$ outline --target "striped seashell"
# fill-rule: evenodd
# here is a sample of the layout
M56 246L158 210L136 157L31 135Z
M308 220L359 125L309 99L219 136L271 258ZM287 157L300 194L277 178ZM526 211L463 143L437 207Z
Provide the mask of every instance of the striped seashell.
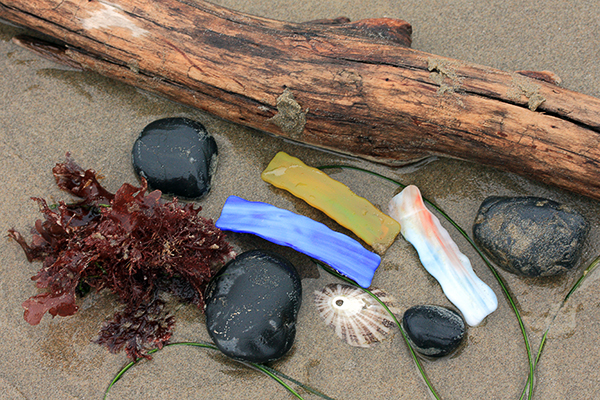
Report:
M361 347L368 347L384 339L395 324L392 318L384 308L375 299L358 287L344 284L329 284L320 291L315 291L315 304L320 315L325 321L327 325L334 327L336 335L352 346ZM394 305L394 299L381 289L372 289L371 291L395 314L400 312Z

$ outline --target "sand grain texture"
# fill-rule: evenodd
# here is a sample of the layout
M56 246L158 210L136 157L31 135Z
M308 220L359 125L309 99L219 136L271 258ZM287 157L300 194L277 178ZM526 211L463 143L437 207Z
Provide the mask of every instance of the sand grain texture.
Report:
M260 180L260 174L277 151L284 151L313 166L341 163L372 169L418 187L470 233L479 204L491 195L539 196L570 204L590 221L591 229L581 261L585 263L600 253L600 203L513 175L461 161L438 160L417 168L396 169L295 145L224 121L102 77L53 64L9 42L10 37L25 31L0 23L0 155L2 198L0 209L1 232L13 227L26 235L39 214L31 196L56 200L69 198L56 188L50 169L69 151L84 168L94 168L106 177L103 182L113 192L124 182L136 183L129 152L142 127L161 117L184 116L200 121L215 135L221 153L212 193L200 202L205 216L217 218L227 196L234 194L255 201L264 201L316 219L337 230L348 233L311 206ZM564 87L600 98L600 5L597 0L563 3L544 0L529 5L515 0L483 2L358 0L319 2L219 0L217 4L259 16L297 22L345 15L352 20L381 17L401 18L413 24L413 49L506 70L551 70L562 78ZM71 318L45 318L33 328L23 320L21 302L38 292L30 279L41 265L28 263L17 244L6 238L0 242L0 325L3 339L0 343L0 390L7 399L100 399L113 376L127 360L124 354L114 355L92 342L103 321L114 313L117 303L106 293L89 296L80 302L81 311ZM335 280L315 268L308 259L255 238L233 233L230 240L241 250L262 246L289 256L303 275L304 300L299 316L297 340L290 354L272 366L339 399L426 399L430 398L399 334L370 350L347 347L320 319L312 301L312 293ZM479 275L499 296L499 308L482 325L468 330L467 345L456 357L423 364L442 399L518 399L529 367L518 325L493 276L464 241L446 223L446 227ZM291 399L278 384L211 351L174 346L156 354L153 361L136 366L112 389L110 399L218 398L223 399ZM599 280L593 275L555 319L537 375L536 399L588 399L597 397L598 355L593 350L600 337ZM420 265L414 248L400 238L388 250L372 284L394 295L402 311L416 304L450 305L439 287ZM565 276L541 282L501 273L518 302L535 349L557 306L579 275L581 267ZM397 190L393 185L351 170L331 174L383 210ZM189 305L176 310L175 341L208 340L201 313Z

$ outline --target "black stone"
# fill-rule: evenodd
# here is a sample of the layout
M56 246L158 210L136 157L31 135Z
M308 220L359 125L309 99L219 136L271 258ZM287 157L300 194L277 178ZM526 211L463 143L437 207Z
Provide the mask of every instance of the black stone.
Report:
M581 215L569 207L551 200L535 197L489 197L482 203L474 223L473 232L476 241L497 265L509 272L529 277L551 276L566 272L575 266L581 254L583 244L589 229L589 224Z
M215 140L200 123L186 118L167 118L152 122L144 128L134 145L132 152L134 169L137 175L147 180L150 188L160 190L164 193L183 198L191 199L203 197L210 191L212 176L216 168L218 151Z
M299 276L292 264L279 255L259 250L253 250L241 254L224 266L213 278L207 287L205 295L206 325L210 336L218 348L229 357L240 360L258 363L263 363L279 359L293 346L296 330L296 321L301 302L301 284Z
M409 308L404 314L402 323L410 342L415 350L424 355L430 357L441 357L449 354L456 350L462 342L465 332L465 325L461 316L454 311L440 306L428 305L419 305Z

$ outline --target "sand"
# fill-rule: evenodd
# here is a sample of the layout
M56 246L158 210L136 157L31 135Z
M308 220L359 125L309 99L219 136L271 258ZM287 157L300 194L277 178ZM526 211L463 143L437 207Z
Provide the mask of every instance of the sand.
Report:
M363 167L420 187L425 196L437 203L469 232L480 203L490 195L536 195L569 204L584 215L592 225L579 268L562 277L542 280L524 279L500 271L523 316L532 346L536 350L545 329L552 325L536 377L535 399L597 399L600 376L596 344L600 335L599 274L594 272L556 315L562 299L590 261L600 253L599 202L486 167L460 161L439 159L415 168L396 169L295 145L224 121L91 73L74 71L52 63L14 45L8 39L24 30L0 23L0 128L2 200L0 204L0 232L13 227L26 234L39 215L31 195L52 200L69 199L55 185L50 169L70 151L77 162L106 176L103 182L112 192L125 182L137 183L129 158L133 142L145 125L162 117L183 116L201 121L216 137L221 154L213 192L199 203L205 216L217 218L226 197L233 194L253 200L264 201L310 216L343 231L326 217L299 200L261 181L259 174L276 152L282 149L312 165L339 163ZM303 21L344 15L352 19L388 17L405 19L414 26L414 49L507 70L550 70L562 77L563 87L600 97L600 2L583 0L522 2L515 0L489 2L357 0L322 2L216 0L216 4L275 19ZM127 361L125 354L114 355L92 342L103 321L114 313L119 304L107 293L91 294L80 302L80 311L72 317L53 319L47 316L35 327L23 321L21 302L38 292L30 278L41 265L27 262L18 244L6 238L0 241L0 327L0 398L7 399L100 399L112 378ZM303 299L295 345L290 353L273 367L338 399L424 399L431 398L398 331L372 349L354 349L341 342L319 318L312 302L313 292L336 279L318 270L306 257L239 233L230 237L238 250L265 247L289 256L303 275ZM463 251L471 258L476 272L499 296L499 307L481 326L469 328L465 347L453 357L422 364L442 399L518 399L528 372L526 349L515 316L493 275L459 235L445 224ZM111 390L109 399L286 399L293 398L271 379L229 360L214 351L172 346L132 369ZM450 305L437 284L420 265L412 247L400 238L387 252L372 284L395 295L402 311L416 304ZM397 187L358 172L338 171L332 175L383 209ZM173 309L177 320L173 341L208 340L201 313L191 305Z

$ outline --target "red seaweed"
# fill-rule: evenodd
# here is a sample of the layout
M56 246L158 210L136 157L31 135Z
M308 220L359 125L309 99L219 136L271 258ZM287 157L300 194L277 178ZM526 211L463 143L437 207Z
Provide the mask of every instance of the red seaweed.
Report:
M95 171L81 169L67 153L67 161L52 168L58 187L82 199L70 205L60 201L56 207L49 206L44 199L35 198L45 219L35 222L30 245L14 228L8 234L21 245L29 261L42 261L42 268L33 278L37 287L45 291L30 298L23 303L25 320L32 325L38 324L46 312L53 316L71 316L78 310L76 298L92 289L112 291L125 306L125 311L115 313L113 320L104 324L96 343L104 344L112 353L124 350L132 358L147 357L147 352L153 347L161 348L171 337L174 320L165 310L164 302L159 298L162 292L171 293L182 301L194 304L202 310L204 303L203 294L205 286L221 264L233 255L232 247L225 241L225 234L214 226L213 221L200 216L201 207L195 208L193 202L182 205L176 199L167 202L162 200L160 191L147 192L145 179L140 187L124 183L114 195L101 186Z
M164 310L164 301L156 300L148 304L141 305L137 308L127 308L123 311L115 313L113 320L104 323L96 343L105 345L112 353L116 353L124 349L127 355L134 360L141 358L149 358L148 351L154 348L162 349L171 337L174 323L174 317L168 315Z

